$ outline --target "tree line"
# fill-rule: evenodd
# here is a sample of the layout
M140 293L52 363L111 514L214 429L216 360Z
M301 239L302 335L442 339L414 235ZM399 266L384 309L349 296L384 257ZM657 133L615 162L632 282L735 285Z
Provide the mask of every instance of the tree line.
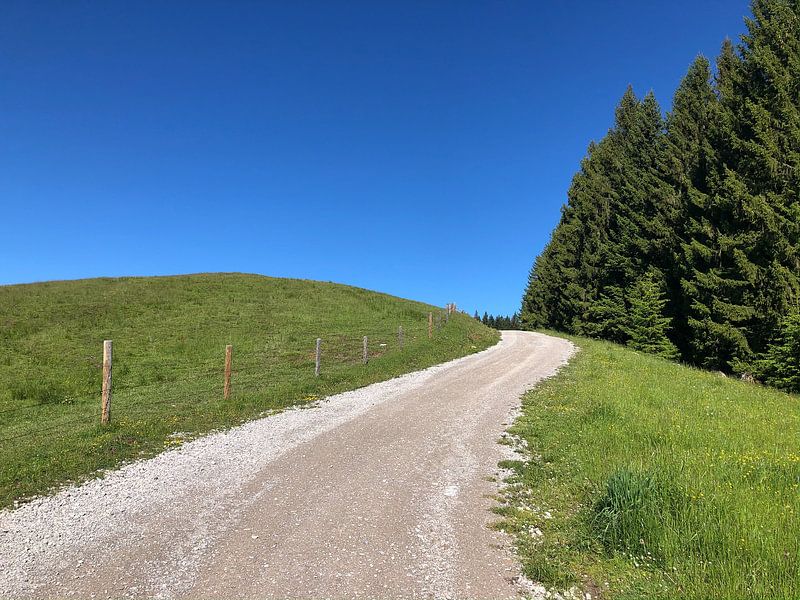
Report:
M798 316L800 209L800 0L755 0L739 44L724 40L714 68L700 55L689 68L674 95L671 110L664 117L652 91L640 99L629 86L617 106L614 124L602 140L591 143L568 192L568 199L551 239L532 267L519 318L525 327L547 327L627 344L635 348L724 372L751 373L768 383L796 390L800 384L800 320Z
M476 310L473 316L478 321L489 327L500 330L515 330L521 328L521 322L518 314L516 313L509 317L509 316L498 315L498 316L488 314L488 312L484 312L482 318L479 314L477 310Z

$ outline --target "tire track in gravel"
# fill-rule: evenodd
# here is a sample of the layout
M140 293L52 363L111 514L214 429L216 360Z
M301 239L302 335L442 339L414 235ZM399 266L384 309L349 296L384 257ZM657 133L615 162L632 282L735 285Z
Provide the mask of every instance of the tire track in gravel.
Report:
M565 340L528 332L504 332L502 342L484 352L329 398L313 408L291 410L187 443L182 447L120 469L96 480L0 513L0 596L18 598L71 597L202 598L232 596L246 598L500 598L518 595L513 580L518 571L504 535L489 529L497 484L489 481L504 453L496 443L525 390L556 371L570 356L574 347Z

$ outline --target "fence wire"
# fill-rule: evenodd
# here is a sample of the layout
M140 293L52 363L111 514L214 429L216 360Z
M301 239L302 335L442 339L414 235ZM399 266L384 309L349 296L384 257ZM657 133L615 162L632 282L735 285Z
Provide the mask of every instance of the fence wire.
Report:
M135 366L135 356L116 358L112 367L111 413L113 422L122 411L124 419L160 415L159 409L168 404L190 414L225 406L222 398L224 379L223 352L218 363L213 363L207 357L194 366L181 360L172 364L147 360L139 364L136 373L129 372ZM233 348L232 385L233 395L268 393L279 387L293 387L307 379L308 374L287 380L287 374L298 375L302 372L314 372L316 330L324 329L331 324L320 322L303 322L303 327L289 333L263 334L264 344L255 352L247 354L242 365L237 362L237 350ZM367 326L344 334L330 334L321 338L322 375L344 368L351 368L363 362L363 343L366 335L369 361L378 360L390 352L400 351L410 342L428 337L429 322L427 315L423 322L406 322L399 324L403 331L401 343L398 329L388 330L378 324L374 327ZM99 380L97 390L65 396L59 400L8 407L0 410L0 417L14 416L24 412L45 409L81 410L80 418L61 420L53 424L0 438L1 443L63 430L66 426L100 424L101 410L85 413L87 402L96 401L100 404L101 390ZM432 324L434 332L444 327L449 321L445 311L432 313ZM159 380L130 384L128 380L146 377L148 371ZM7 422L0 427L16 428L20 423ZM124 373L116 374L117 365L122 365ZM277 379L279 384L271 385Z

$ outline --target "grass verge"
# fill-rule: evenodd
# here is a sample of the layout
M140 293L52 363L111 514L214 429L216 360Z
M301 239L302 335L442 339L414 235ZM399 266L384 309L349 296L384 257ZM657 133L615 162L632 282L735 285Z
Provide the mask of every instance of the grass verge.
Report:
M505 465L512 470L499 526L514 535L526 577L560 591L575 586L599 598L731 598L800 599L800 402L797 396L693 369L605 342L571 338L581 349L558 375L525 395L522 414L510 432L527 448L525 461L510 461Z
M442 309L350 286L237 274L210 274L173 277L101 279L0 287L0 507L132 459L149 456L211 430L228 427L263 414L383 380L484 349L498 340L499 335L466 315L454 314L445 325ZM112 424L99 426L102 343L103 339L114 339ZM221 400L225 344L233 344L233 394L229 401ZM314 377L315 338L323 338L321 377ZM427 338L428 311L442 318L431 341ZM369 336L370 361L362 365L362 338ZM398 326L404 328L404 347L399 347Z

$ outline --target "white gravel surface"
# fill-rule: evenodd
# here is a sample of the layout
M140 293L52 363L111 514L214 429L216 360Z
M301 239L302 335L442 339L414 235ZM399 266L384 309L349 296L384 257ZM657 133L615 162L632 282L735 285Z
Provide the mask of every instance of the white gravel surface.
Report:
M502 453L495 443L523 391L564 364L573 350L569 342L537 334L506 332L501 343L481 353L329 398L310 408L290 410L187 443L153 458L125 466L103 477L0 513L0 596L5 597L313 597L495 597L517 593L508 583L516 574L507 549L498 554L496 533L486 529L494 484L485 483ZM498 571L493 582L484 573Z

